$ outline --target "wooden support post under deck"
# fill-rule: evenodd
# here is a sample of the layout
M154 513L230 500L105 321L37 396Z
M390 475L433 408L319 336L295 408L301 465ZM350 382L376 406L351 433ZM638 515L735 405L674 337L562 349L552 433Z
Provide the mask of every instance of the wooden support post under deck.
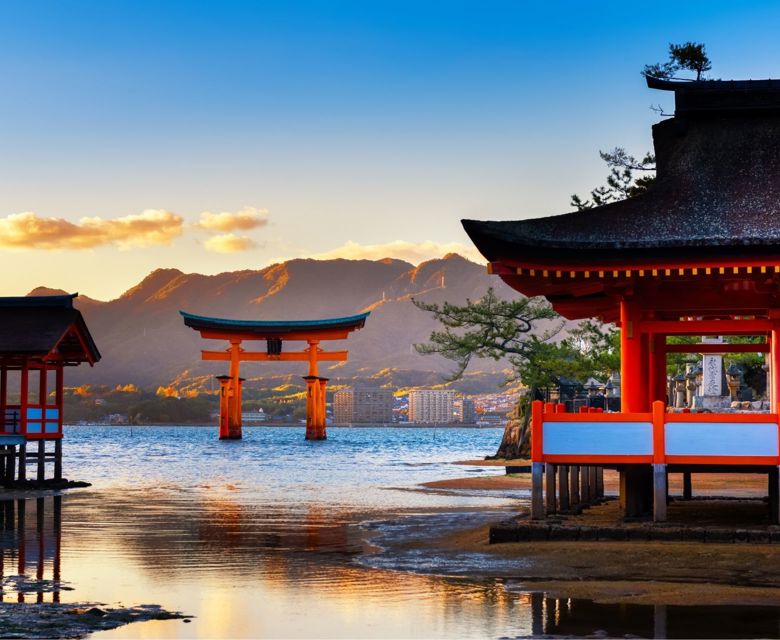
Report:
M37 482L43 482L45 478L45 440L42 439L38 441L37 456Z
M560 465L558 468L558 483L559 489L558 493L559 503L559 508L561 512L568 512L570 508L569 491L569 469L568 465Z
M683 500L692 500L692 481L691 472L683 472Z
M581 500L579 486L579 480L580 468L577 464L570 467L570 502L572 506L576 506L580 504Z
M625 517L633 517L642 516L652 511L654 482L652 465L634 464L624 466L620 474L620 505Z
M544 464L540 462L532 462L532 495L531 518L535 520L544 519L545 514L544 509L543 486Z
M15 445L10 445L6 447L6 461L4 482L5 486L11 486L15 479L15 466L17 453Z
M18 459L19 457L18 480L22 482L26 480L26 459L27 461L26 443L19 444L19 450Z
M667 519L667 492L668 494L666 464L653 464L653 520L656 522L665 522Z
M770 518L770 524L780 524L780 467L774 467L769 470L768 475L768 495Z
M545 492L546 514L556 514L556 470L555 465L547 463L544 468L545 478Z
M588 480L590 496L592 503L599 503L599 497L597 487L597 469L594 465L589 468Z
M580 466L580 499L583 504L590 504L592 500L588 481L589 479L589 466Z
M55 445L54 472L54 480L62 480L62 440L63 439L59 438L54 441Z
M596 495L599 500L603 499L605 494L604 489L604 468L599 466L596 471Z

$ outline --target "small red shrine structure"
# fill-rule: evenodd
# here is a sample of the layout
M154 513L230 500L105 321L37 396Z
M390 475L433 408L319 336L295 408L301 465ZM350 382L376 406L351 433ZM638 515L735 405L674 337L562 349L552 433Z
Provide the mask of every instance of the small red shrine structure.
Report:
M535 403L532 416L533 517L540 518L556 508L555 473L565 476L571 465L615 468L621 472L621 501L627 515L636 515L651 508L657 521L666 520L667 472L747 471L767 474L772 523L780 519L780 441L778 437L780 405L780 81L669 81L647 78L651 88L675 92L675 115L653 126L658 181L645 194L583 211L543 218L501 222L462 221L467 232L489 263L489 271L526 296L545 296L562 316L571 319L598 317L621 327L621 414L566 414L560 405ZM672 351L708 352L769 351L770 355L770 413L671 413L667 411L666 354ZM699 336L764 336L763 344L733 345L668 345L667 336Z
M309 363L308 375L303 377L307 384L306 440L326 440L326 386L329 379L319 376L318 365L319 361L347 361L348 351L324 351L319 346L320 342L327 340L345 340L352 331L362 328L370 312L347 317L317 320L289 321L269 321L233 320L199 316L180 311L186 325L200 332L201 338L208 339L227 340L230 345L226 351L202 351L202 360L230 362L229 375L217 376L220 383L219 439L240 439L242 435L242 384L244 379L240 377L240 362L245 361L304 361ZM241 345L243 341L266 341L266 352L245 351ZM303 341L309 346L301 351L283 351L284 342Z
M26 465L30 462L37 463L37 480L45 480L45 462L53 459L55 480L62 478L63 396L64 368L84 363L95 364L101 357L81 314L72 304L77 294L56 296L0 297L0 455L0 479L7 485L14 483L15 467L18 457L18 481L26 480ZM37 451L29 454L26 447L32 442L37 442ZM47 443L53 443L53 451L46 452Z

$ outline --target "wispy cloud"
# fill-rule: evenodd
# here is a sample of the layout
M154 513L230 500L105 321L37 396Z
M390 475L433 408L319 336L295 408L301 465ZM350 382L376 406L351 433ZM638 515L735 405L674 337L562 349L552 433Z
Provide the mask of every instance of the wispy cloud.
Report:
M236 253L246 251L254 248L258 245L252 239L244 236L239 236L231 233L214 236L206 240L204 243L205 248L209 251L220 253Z
M260 209L252 207L247 207L235 212L222 212L218 213L206 212L201 213L199 222L193 226L213 232L230 232L239 230L244 231L257 228L266 225L268 221L268 211L264 209Z
M105 219L97 217L85 217L75 223L62 218L42 217L33 212L14 213L0 219L0 248L55 250L59 249L82 250L113 244L121 248L145 247L159 245L168 245L183 233L183 218L169 211L161 209L148 209L140 213L112 219Z
M398 240L382 244L361 245L353 241L348 241L343 245L333 250L311 256L318 259L333 259L337 258L354 259L365 259L376 260L390 257L407 261L416 264L430 259L439 258L449 253L457 253L466 258L479 262L484 262L484 258L473 248L460 243L440 243L432 241L412 242Z

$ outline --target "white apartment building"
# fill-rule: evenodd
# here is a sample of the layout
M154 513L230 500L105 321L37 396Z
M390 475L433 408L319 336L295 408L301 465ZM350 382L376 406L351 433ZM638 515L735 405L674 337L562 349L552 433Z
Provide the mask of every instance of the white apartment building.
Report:
M445 424L452 423L454 419L454 409L455 391L449 390L428 390L422 389L409 391L408 410L408 418L410 422L425 424Z

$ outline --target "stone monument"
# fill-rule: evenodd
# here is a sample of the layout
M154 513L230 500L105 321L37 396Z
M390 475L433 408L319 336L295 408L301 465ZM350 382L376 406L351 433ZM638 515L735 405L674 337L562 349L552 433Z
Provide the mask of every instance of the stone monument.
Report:
M724 384L723 353L708 353L702 355L702 381L699 393L694 399L693 406L697 408L712 409L724 408L730 406L730 395ZM702 336L702 344L724 344L723 336Z

